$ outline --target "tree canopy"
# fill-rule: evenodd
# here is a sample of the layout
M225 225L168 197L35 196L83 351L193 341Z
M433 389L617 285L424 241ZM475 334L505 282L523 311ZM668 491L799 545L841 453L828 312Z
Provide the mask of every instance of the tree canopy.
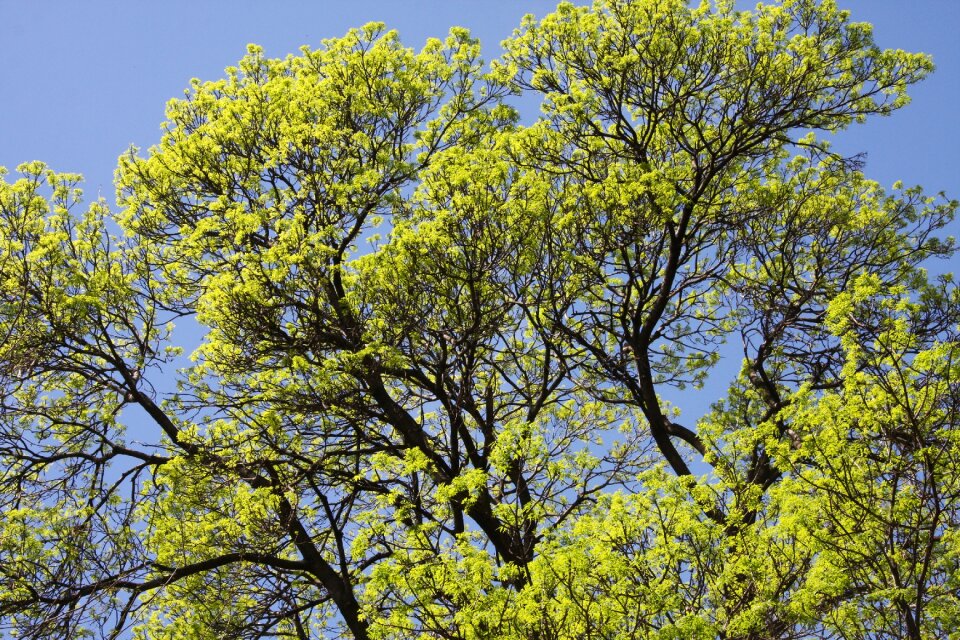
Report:
M122 155L116 175L117 205L81 202L80 179L33 161L0 185L0 626L20 638L304 638L508 640L722 638L933 638L960 629L960 295L950 276L928 277L929 260L953 256L952 239L939 237L958 205L917 188L883 188L863 175L861 161L832 152L827 135L908 104L907 88L933 70L927 55L877 48L868 24L854 22L830 0L788 0L739 12L729 1L599 0L590 8L565 3L543 19L526 18L489 67L464 28L413 51L383 25L371 24L285 59L269 59L255 46L221 81L195 82L169 105L159 144ZM539 96L541 116L525 124L511 101L518 95ZM684 402L713 392L709 413L690 423ZM186 344L174 325L197 327L200 344Z

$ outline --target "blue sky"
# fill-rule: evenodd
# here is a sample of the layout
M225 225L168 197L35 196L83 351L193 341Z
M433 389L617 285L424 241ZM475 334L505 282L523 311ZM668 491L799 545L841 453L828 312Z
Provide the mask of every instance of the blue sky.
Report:
M556 4L549 0L382 0L257 2L252 0L169 0L154 2L122 0L54 1L0 0L0 165L12 169L23 161L41 159L59 171L82 172L87 178L87 194L95 196L98 190L112 201L112 174L116 159L131 143L146 147L158 140L165 101L181 94L191 77L214 79L243 55L247 42L262 44L270 56L282 57L305 44L315 46L324 38L341 36L348 28L378 19L399 30L404 43L418 48L428 36L443 36L451 25L467 26L482 40L487 59L497 56L500 43L528 12L543 16ZM914 103L890 118L878 119L841 135L836 142L844 152L868 152L867 173L887 185L898 179L960 197L960 132L955 115L960 97L960 49L955 39L960 29L960 0L839 0L855 19L874 23L881 46L931 52L939 70L913 92Z

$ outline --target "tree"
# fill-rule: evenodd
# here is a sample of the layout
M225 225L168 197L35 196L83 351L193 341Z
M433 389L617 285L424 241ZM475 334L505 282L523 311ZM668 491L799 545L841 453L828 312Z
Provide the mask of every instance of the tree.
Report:
M468 33L459 28L415 53L377 24L280 61L255 48L222 81L193 83L184 98L169 103L163 138L145 154L134 148L119 160L117 212L100 200L83 209L77 177L29 163L0 188L0 456L0 620L21 638L135 635L144 638L659 638L944 637L960 624L960 431L960 295L949 277L931 281L922 265L954 252L937 234L952 218L957 203L898 186L888 193L818 136L906 105L906 88L932 70L926 55L877 49L866 24L853 23L832 1L791 0L738 13L728 1L691 8L679 0L600 0L592 9L564 4L540 22L527 18L487 72ZM715 389L721 344L743 343L742 365L708 415L693 424L679 423L685 389ZM542 118L522 127L508 99L519 91L542 96ZM204 337L186 362L174 323L196 323Z

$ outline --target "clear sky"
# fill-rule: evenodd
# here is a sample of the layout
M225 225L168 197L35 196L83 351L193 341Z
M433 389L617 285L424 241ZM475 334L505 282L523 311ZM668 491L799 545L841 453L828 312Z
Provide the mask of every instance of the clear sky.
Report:
M467 26L482 41L487 60L499 55L499 43L517 26L523 13L546 14L555 6L554 0L280 0L273 2L246 0L167 0L155 2L127 0L0 0L0 165L12 169L21 162L39 158L56 170L83 173L87 179L86 194L113 200L112 176L117 157L133 143L144 148L158 142L165 101L180 96L192 77L216 79L242 56L248 43L264 45L268 56L283 57L305 45L316 46L325 38L341 36L347 29L377 20L397 29L408 46L419 47L428 36L444 36L451 25ZM886 186L901 178L907 185L922 184L929 192L946 191L951 198L960 198L960 128L956 125L960 91L960 0L840 0L840 5L851 10L854 20L872 22L880 46L932 53L939 71L912 91L914 103L889 118L879 118L837 136L836 147L845 153L867 152L866 173ZM715 397L711 392L684 409L686 418L695 418ZM939 265L938 270L960 271L959 265ZM955 223L950 231L960 237L960 225ZM745 9L753 3L740 1Z
M165 0L161 2L117 0L0 0L0 165L12 169L23 161L41 159L59 171L81 172L88 178L87 193L94 196L98 189L112 201L111 175L117 158L131 143L146 147L158 141L165 101L181 94L191 78L214 79L244 54L247 43L262 44L270 56L282 57L305 44L315 46L324 38L341 36L348 28L376 20L398 29L405 43L418 48L428 36L443 36L451 25L467 26L481 39L487 60L499 54L499 42L510 34L524 13L544 14L555 6L552 0L285 0L274 2L247 0ZM960 198L960 132L956 116L960 95L960 0L839 0L855 19L874 23L878 42L883 46L932 53L939 70L913 92L914 104L892 116L842 134L836 143L846 152L867 151L867 173L887 185L898 179Z

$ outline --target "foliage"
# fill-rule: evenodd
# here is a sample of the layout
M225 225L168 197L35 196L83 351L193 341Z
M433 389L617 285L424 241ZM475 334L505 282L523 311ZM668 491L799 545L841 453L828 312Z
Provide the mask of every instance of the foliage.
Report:
M954 250L936 235L952 218L956 203L897 185L889 192L864 176L857 161L834 154L821 136L907 104L906 88L933 68L927 56L876 48L868 24L854 23L830 1L790 0L740 13L724 0L691 8L679 0L599 0L592 8L564 4L542 20L527 18L487 70L478 43L460 28L414 52L376 23L280 61L255 48L219 82L193 82L183 98L170 102L160 144L122 155L117 173L119 210L82 202L77 178L31 162L0 187L0 506L0 625L21 637L255 638L296 637L511 639L614 638L944 638L960 625L960 434L960 295L949 277L931 281L922 265ZM728 387L695 426L677 422L687 397ZM508 100L523 92L541 96L542 116L524 127ZM732 380L717 382L723 344L743 344L742 365ZM203 330L189 359L174 323Z

